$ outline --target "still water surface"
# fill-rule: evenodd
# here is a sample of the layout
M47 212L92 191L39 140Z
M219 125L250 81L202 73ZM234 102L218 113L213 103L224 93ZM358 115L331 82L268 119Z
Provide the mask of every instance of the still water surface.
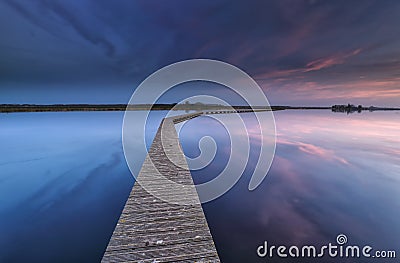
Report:
M203 206L222 262L291 262L287 260L257 258L256 248L265 241L273 245L320 245L335 241L337 234L342 233L347 235L349 244L370 245L376 249L396 250L400 254L400 225L398 221L400 213L400 114L393 112L378 112L347 115L325 111L281 111L275 113L277 129L277 147L273 164L265 180L255 191L249 192L247 188L251 173L256 163L260 144L259 132L250 132L251 151L249 161L244 174L236 185L227 194ZM0 262L99 262L134 181L124 159L121 140L122 112L69 112L65 113L38 113L0 114ZM213 162L206 168L192 172L195 183L199 183L212 179L223 169L229 157L230 145L226 129L209 117L199 117L184 124L180 133L182 146L186 155L193 158L199 154L198 141L203 136L212 136L218 145L217 154ZM165 112L155 112L148 124L146 140L149 145ZM250 115L242 114L250 129L253 122ZM137 172L145 154L138 151ZM326 259L323 262L346 262ZM234 136L246 136L233 132ZM311 262L297 260L293 262Z

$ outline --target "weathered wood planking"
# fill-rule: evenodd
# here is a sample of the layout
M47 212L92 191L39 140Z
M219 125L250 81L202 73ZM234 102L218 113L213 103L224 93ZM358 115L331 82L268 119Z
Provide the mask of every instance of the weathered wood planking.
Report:
M218 255L189 170L184 155L182 151L174 124L201 115L202 113L181 115L177 117L165 118L159 128L138 177L143 184L135 183L101 262L220 262ZM181 191L168 191L155 174L155 168L166 178L189 187ZM164 201L146 192L142 185L146 185L154 190L166 193L171 200L186 200L190 205L182 205Z

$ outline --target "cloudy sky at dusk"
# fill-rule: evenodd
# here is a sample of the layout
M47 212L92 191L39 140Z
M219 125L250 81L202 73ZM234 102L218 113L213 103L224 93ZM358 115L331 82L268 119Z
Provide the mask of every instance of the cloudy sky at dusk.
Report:
M79 1L39 0L35 1L3 0L0 4L0 58L0 103L127 103L135 87L150 74L163 66L186 59L201 58L218 59L232 64L244 70L256 80L263 89L273 105L330 105L336 103L349 103L382 106L400 106L400 1L320 1L316 0L300 1L281 0L271 1L105 1L91 0Z

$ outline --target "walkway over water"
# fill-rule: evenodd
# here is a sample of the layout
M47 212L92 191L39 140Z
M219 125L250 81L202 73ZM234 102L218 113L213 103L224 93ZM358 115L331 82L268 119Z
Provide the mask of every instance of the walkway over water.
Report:
M182 151L174 124L202 115L202 112L163 119L137 179L142 183L135 183L104 255L102 262L220 262L206 219L204 214L184 155ZM182 205L164 201L150 194L143 187L143 183L146 187L151 187L157 191L168 193L168 200L184 200L188 205ZM172 191L166 188L162 181L161 177L174 181L189 187L181 191ZM163 175L156 177L157 173L156 169Z

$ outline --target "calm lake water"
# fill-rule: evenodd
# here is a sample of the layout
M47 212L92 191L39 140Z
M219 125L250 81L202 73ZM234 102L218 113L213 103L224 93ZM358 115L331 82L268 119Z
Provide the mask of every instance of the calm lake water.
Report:
M281 111L275 113L277 129L277 145L275 158L267 177L256 190L249 192L247 188L252 170L256 164L259 147L259 137L256 132L250 136L251 148L249 162L244 174L236 185L225 195L203 206L203 207L222 262L292 262L277 258L258 258L256 248L267 240L270 245L320 245L336 242L336 236L343 232L348 238L348 244L368 245L381 250L396 250L400 255L400 150L400 114L396 112L378 112L347 115L328 111ZM0 114L0 262L99 262L134 182L124 158L121 140L122 112L70 112L66 113L26 113ZM183 150L188 157L196 157L199 153L198 143L200 138L207 135L214 138L218 146L217 154L214 161L206 168L191 172L196 183L210 180L223 169L229 157L230 146L226 131L210 117L199 117L183 125L180 135ZM158 127L163 112L152 113L146 137L148 146ZM357 262L354 260L334 259L320 259L315 262ZM145 154L138 151L137 172ZM248 125L252 124L251 115L242 114L244 119L248 118ZM308 260L297 260L293 262L312 262Z

